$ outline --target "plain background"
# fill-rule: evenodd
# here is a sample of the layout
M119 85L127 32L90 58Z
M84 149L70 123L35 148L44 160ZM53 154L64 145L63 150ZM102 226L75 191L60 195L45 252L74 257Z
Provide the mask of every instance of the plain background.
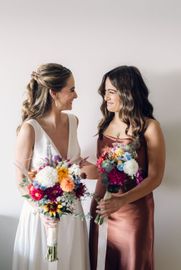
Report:
M138 66L150 90L150 99L155 109L155 115L160 122L164 132L167 149L167 158L165 175L162 185L154 192L156 208L155 213L155 254L156 270L181 270L181 191L180 171L181 151L181 111L180 107L181 91L181 2L173 0L154 0L150 1L146 0L127 1L117 0L99 0L95 1L77 0L50 0L24 0L20 1L0 0L0 102L0 139L0 175L1 179L0 190L0 270L10 270L15 233L23 200L18 193L15 180L13 160L16 135L15 131L20 119L21 104L26 85L29 81L31 72L40 64L50 62L60 63L68 67L73 71L76 81L76 88L79 98L74 102L73 111L79 118L79 139L82 150L82 156L90 156L91 160L95 161L97 124L101 116L99 111L100 101L97 90L103 74L112 68L124 64Z

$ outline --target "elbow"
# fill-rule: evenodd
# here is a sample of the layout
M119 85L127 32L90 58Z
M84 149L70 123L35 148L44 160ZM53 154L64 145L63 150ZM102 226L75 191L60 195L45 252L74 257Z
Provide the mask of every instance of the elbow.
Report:
M162 182L163 176L161 176L157 177L159 176L155 177L154 182L154 189L155 189L160 186Z
M149 181L152 186L153 189L157 188L162 182L164 174L164 169L163 169L159 167L159 168L154 169L154 168L151 169L148 174L148 179L151 181Z

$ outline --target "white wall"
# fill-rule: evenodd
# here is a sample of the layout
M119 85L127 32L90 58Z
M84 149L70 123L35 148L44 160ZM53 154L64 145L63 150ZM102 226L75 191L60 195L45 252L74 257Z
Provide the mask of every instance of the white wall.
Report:
M181 151L181 111L180 107L181 91L181 63L180 59L181 45L181 1L146 0L128 1L116 0L93 0L89 1L81 0L74 1L50 0L24 0L20 1L0 0L0 74L1 78L0 89L1 104L0 109L1 136L0 145L1 191L0 200L0 270L11 270L11 260L13 243L22 201L16 189L13 160L15 140L15 131L20 119L20 108L25 87L30 77L31 72L40 64L48 62L56 62L61 63L73 70L76 80L76 86L79 97L75 102L73 112L77 114L80 120L79 129L79 138L82 149L83 157L88 155L95 161L96 137L96 127L100 117L99 107L100 99L97 93L97 89L103 74L110 69L118 65L127 64L132 64L139 67L150 90L150 98L155 108L155 114L161 123L164 131L167 148L167 160L165 176L163 183L155 192L156 211L155 216L155 250L156 270L181 270L181 216L180 212L181 202L181 183L179 174Z

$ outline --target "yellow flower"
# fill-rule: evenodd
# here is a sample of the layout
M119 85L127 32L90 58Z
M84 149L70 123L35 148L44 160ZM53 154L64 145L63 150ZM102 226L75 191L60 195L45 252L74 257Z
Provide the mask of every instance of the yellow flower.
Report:
M62 204L60 203L50 202L43 206L44 213L48 213L51 217L56 217L56 214L60 214L61 212Z
M63 178L60 185L61 185L62 190L66 192L70 192L74 189L75 185L71 178L67 177L65 178Z
M116 149L114 153L118 156L124 155L122 154L124 153L123 150L121 148L117 148L119 149Z
M44 205L43 208L44 212L48 212L49 210L48 205Z
M63 178L69 177L68 176L68 169L64 167L59 167L61 168L57 168L58 177L58 181L61 182Z

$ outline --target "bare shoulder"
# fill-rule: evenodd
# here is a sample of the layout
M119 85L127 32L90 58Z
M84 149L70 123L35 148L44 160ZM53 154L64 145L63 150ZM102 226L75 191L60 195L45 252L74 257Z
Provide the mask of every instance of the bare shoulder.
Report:
M26 123L22 123L24 124L22 125L18 134L18 139L27 140L34 141L35 137L35 134L33 126L31 124L24 122Z
M25 122L21 127L17 137L16 144L16 160L27 166L26 162L27 162L28 159L29 161L32 154L32 153L35 141L35 134L33 126L31 126L31 124Z
M148 133L158 130L162 130L161 129L160 123L156 120L154 119L150 119L150 118L146 120L146 127L145 134Z
M144 134L145 138L148 143L151 142L157 141L158 142L164 142L164 138L162 130L160 124L157 120L153 119L147 119L146 122L146 129Z

